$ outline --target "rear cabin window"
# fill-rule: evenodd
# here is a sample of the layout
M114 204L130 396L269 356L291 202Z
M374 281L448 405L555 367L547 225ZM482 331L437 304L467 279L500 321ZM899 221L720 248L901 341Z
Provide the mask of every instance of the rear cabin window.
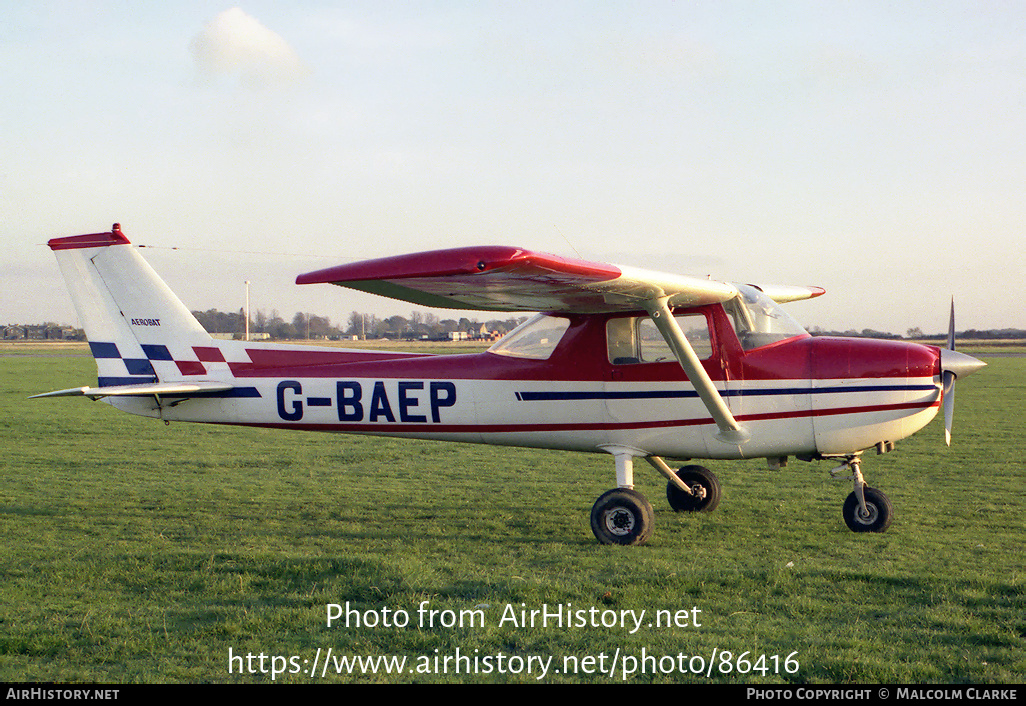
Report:
M569 325L569 319L539 314L520 325L504 337L489 349L490 353L514 357L542 360L549 358L564 335Z
M678 360L672 350L649 317L626 317L610 319L607 323L607 349L609 362L616 365L639 364L672 361ZM675 319L700 360L712 357L711 341L707 318L702 314L675 315Z

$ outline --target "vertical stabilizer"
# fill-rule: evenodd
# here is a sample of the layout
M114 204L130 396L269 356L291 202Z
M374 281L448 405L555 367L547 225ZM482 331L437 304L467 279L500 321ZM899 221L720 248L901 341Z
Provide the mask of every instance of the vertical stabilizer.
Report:
M111 232L52 239L48 244L56 256L87 337L98 368L98 383L100 387L183 380L203 371L203 366L188 362L197 360L195 348L212 346L212 339L187 308L132 246L115 223Z

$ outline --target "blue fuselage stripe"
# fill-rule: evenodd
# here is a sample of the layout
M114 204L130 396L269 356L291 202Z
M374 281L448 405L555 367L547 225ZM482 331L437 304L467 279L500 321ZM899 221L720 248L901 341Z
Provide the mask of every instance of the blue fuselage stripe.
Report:
M676 399L697 398L698 394L693 390L662 390L620 391L599 390L595 391L522 391L515 393L518 400L525 401L571 401L594 400L659 399ZM936 386L931 384L919 384L907 385L898 384L894 385L875 385L815 387L797 387L766 389L751 389L721 390L720 395L724 397L753 397L764 396L869 392L918 391L936 390Z

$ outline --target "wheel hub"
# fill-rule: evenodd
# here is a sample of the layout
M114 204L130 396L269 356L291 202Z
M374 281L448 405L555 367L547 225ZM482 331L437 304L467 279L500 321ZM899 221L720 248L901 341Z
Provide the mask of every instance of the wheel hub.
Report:
M855 519L862 524L871 525L876 521L878 514L877 508L874 504L866 502L866 510L864 513L860 508L856 508Z
M614 508L605 513L605 523L607 528L610 532L619 536L623 536L629 534L633 529L635 525L635 518L632 512L624 508Z

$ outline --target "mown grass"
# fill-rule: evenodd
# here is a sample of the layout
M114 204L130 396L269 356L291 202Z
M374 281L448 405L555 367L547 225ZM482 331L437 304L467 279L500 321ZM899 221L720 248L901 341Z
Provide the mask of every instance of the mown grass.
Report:
M456 654L552 657L557 670L566 656L635 655L718 655L779 656L779 670L721 673L719 660L709 677L675 669L631 675L625 681L862 682L1020 683L1026 670L1026 600L1024 594L1023 392L1026 387L1026 359L998 358L958 386L954 446L946 449L939 421L886 456L866 456L864 472L895 503L896 521L885 535L854 535L844 527L839 510L851 484L829 480L827 461L768 471L761 461L711 464L724 486L724 501L715 513L683 517L668 511L660 478L640 464L635 479L656 508L656 532L649 544L633 549L597 545L587 518L596 496L615 483L609 456L153 422L79 399L25 400L29 394L92 382L96 372L89 357L0 357L0 532L0 681L181 682L271 681L270 673L229 672L229 653L306 658L300 673L276 675L279 682L321 681L306 673L318 649L358 655L403 654L411 660L403 674L327 675L338 682L536 682L537 673L410 673L417 660ZM699 611L699 626L640 629L499 625L505 606L534 610L569 603L574 609ZM405 628L326 626L326 605L347 603L361 611L408 610L413 624ZM424 600L434 610L480 610L486 624L418 627L416 609ZM622 666L614 675L548 672L545 682L623 682ZM788 674L782 660L793 652L800 668Z

